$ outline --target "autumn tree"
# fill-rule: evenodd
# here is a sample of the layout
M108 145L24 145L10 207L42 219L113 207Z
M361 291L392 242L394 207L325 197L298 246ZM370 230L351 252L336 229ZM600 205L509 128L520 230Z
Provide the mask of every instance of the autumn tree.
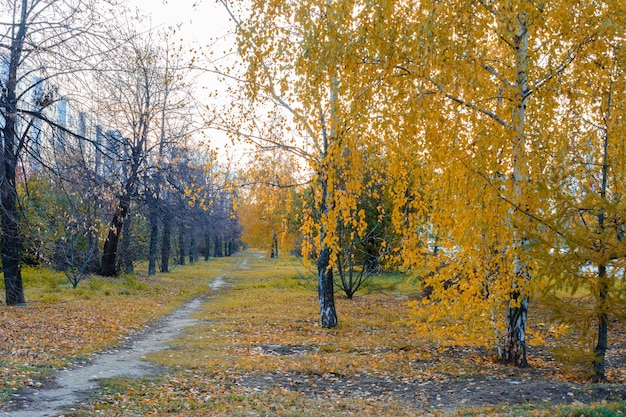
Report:
M615 319L623 319L626 303L621 288L622 273L626 259L623 242L626 225L624 217L623 185L625 172L624 113L623 96L626 91L626 61L622 46L626 28L609 18L625 12L614 5L608 19L603 21L596 31L593 48L589 48L561 83L562 125L568 132L568 141L553 155L558 163L549 169L541 184L553 203L544 216L549 231L536 240L545 248L540 258L542 269L549 278L549 285L543 290L551 296L552 306L561 320L571 325L583 335L588 335L583 344L593 346L589 363L593 365L591 375L596 382L605 380L605 357L608 346L609 324ZM572 295L568 298L558 297L559 292L565 290Z
M390 216L392 212L390 194L386 188L387 176L386 164L389 155L382 152L382 144L366 134L372 125L369 120L361 119L356 140L352 143L347 143L342 155L344 164L339 166L336 174L339 179L337 190L341 207L339 211L341 215L337 221L338 248L336 269L338 273L336 284L350 300L374 274L380 273L385 267L395 266L395 262L389 262L391 251L398 242Z
M243 190L242 203L240 208L242 225L244 229L244 241L251 246L267 250L271 258L278 258L281 252L293 247L294 237L288 226L288 217L294 190L299 184L296 177L298 168L290 153L276 149L272 153L255 155L255 159L251 161L241 181Z
M49 172L41 171L29 174L27 180L23 177L18 186L18 196L20 203L20 231L24 244L24 262L29 264L50 266L65 273L72 286L76 287L85 275L92 271L93 263L97 250L100 225L99 213L93 203L92 194L88 191L92 184L85 181L71 182L61 175L51 176Z
M611 40L620 43L613 17L624 12L610 2L583 4L566 0L552 3L481 1L446 3L331 1L320 4L277 2L252 3L253 16L241 27L240 50L246 60L252 99L263 97L292 116L301 135L312 139L313 157L308 154L318 187L315 192L320 221L306 230L320 237L320 288L324 288L324 273L338 255L336 227L344 217L358 232L361 218L354 210L359 187L341 189L359 177L359 150L382 141L378 153L384 156L394 226L404 235L398 253L407 266L426 275L437 299L459 309L472 300L476 314L492 318L481 325L493 327L503 363L527 366L527 329L529 298L544 282L540 272L543 254L559 253L565 242L546 244L547 237L571 234L548 220L559 200L547 185L551 172L564 172L565 163L560 150L572 148L572 124L566 121L567 94L563 92L572 75L589 61L602 68L597 54L619 55L598 41L612 29ZM609 207L591 206L581 220L594 234L608 233L598 248L620 242L619 227L607 226ZM600 100L577 100L577 113L599 132L608 131L609 114L617 113L614 100L591 117L590 113ZM592 261L597 270L596 305L601 306L610 298L605 278L607 265L620 257L615 251L612 256ZM606 161L591 158L589 163L606 168L595 176L608 178L609 156L605 152ZM596 318L603 334L606 307L598 307ZM611 192L597 183L594 193L605 200ZM605 343L600 336L596 354L601 358ZM616 89L620 83L599 77ZM276 133L267 137L274 141L282 136ZM612 129L620 131L616 118Z
M175 218L178 222L178 237L179 263L184 263L184 255L189 256L190 261L196 261L202 248L206 261L212 256L217 257L228 256L234 253L240 245L241 229L239 222L239 199L237 189L237 179L230 167L228 160L220 161L217 152L179 147L176 156L172 161L172 167L168 176L168 184L175 193L171 193L174 200L172 210L178 213Z
M187 67L183 58L180 54L180 47L177 52L171 39L176 32L177 28L170 28L168 32L155 34L160 40L160 45L155 47L158 52L157 58L163 74L161 93L154 99L159 100L159 112L156 122L155 144L151 146L152 151L147 158L147 167L144 172L143 195L149 213L150 233L150 238L148 260L148 275L156 274L157 253L159 237L159 226L164 219L162 196L167 191L165 178L171 163L168 152L185 142L193 129L193 117L188 106L194 101L188 88L185 75Z
M117 50L109 63L111 71L100 73L99 82L106 94L99 104L102 112L112 130L105 156L114 169L109 170L109 179L118 196L112 216L102 255L101 274L107 276L117 275L118 244L133 200L138 198L141 184L152 174L148 172L148 158L152 158L156 165L162 157L166 139L165 112L173 106L171 99L172 83L177 82L176 75L172 73L169 64L171 57L167 50L162 50L151 33L142 36L130 30L126 37L126 43ZM156 197L156 189L146 195L151 199ZM157 127L159 121L161 125L160 133ZM153 211L155 202L151 200ZM150 258L154 261L154 252Z
M238 50L245 63L244 86L247 96L243 104L253 103L253 113L246 107L237 109L245 122L229 121L222 124L237 136L261 147L281 147L307 162L312 177L314 204L305 220L303 232L316 238L314 251L304 247L304 253L317 253L318 294L322 327L336 327L337 321L334 299L334 270L340 249L338 229L340 219L346 220L360 233L364 232L364 218L354 205L359 193L365 189L361 185L363 161L360 157L359 138L365 133L360 120L369 118L369 114L356 111L355 98L344 96L347 85L343 75L349 69L338 55L331 52L333 46L346 43L339 23L344 21L350 13L343 6L329 2L322 4L311 2L293 4L282 1L252 2L250 10L254 11L247 19L241 20L229 9L238 27ZM259 110L268 116L259 117Z
M465 153L458 156L464 161L482 159L479 166L468 167L468 175L482 177L487 191L493 192L509 206L505 217L508 237L500 235L498 242L513 261L512 273L505 287L510 289L500 296L508 302L502 361L520 366L527 366L526 330L529 298L533 291L532 272L538 268L531 249L535 236L541 233L541 214L547 211L548 204L545 194L536 185L542 178L542 166L556 162L551 156L554 149L562 149L567 142L567 135L553 128L559 124L560 114L558 85L591 44L604 18L595 6L564 1L558 4L536 5L531 2L512 4L505 2L476 2L460 4L446 15L443 9L433 10L429 20L433 25L438 42L431 51L437 58L433 66L442 70L442 75L431 73L424 77L447 103L457 107L454 111L455 118L462 120L466 126L451 134L452 151L465 148ZM481 192L468 187L467 193ZM459 141L460 131L466 138Z
M461 285L446 286L467 294L467 287L483 288L490 270L483 256L473 256L475 243L481 241L480 235L467 239L463 236L470 231L488 230L486 249L500 255L491 259L510 260L512 267L501 266L500 271L509 270L511 274L499 274L500 294L488 293L508 305L501 353L503 362L526 366L526 333L528 302L534 283L531 272L537 267L531 249L533 239L541 229L538 215L547 209L548 201L536 184L542 175L541 167L552 161L549 150L562 148L566 136L556 129L560 115L558 84L591 44L603 18L594 5L583 5L573 2L545 5L525 3L475 1L451 4L383 3L341 3L349 18L343 20L343 29L351 33L352 46L337 42L332 53L352 57L352 63L361 70L350 72L348 97L356 97L381 114L375 130L388 141L389 150L395 147L411 158L419 157L423 163L395 163L390 173L400 184L410 178L416 178L416 188L394 193L397 200L393 207L404 210L394 217L399 228L408 232L403 255L408 264L431 270L442 284L458 280L441 270L442 262L429 262L427 248L446 248L444 264L456 264L467 270L481 270L485 273L466 276ZM467 228L463 218L474 216L483 203L473 196L491 192L499 202L492 214L486 209L484 226ZM455 178L449 193L438 191L430 182ZM372 94L364 94L379 77ZM389 25L402 16L403 25ZM571 15L562 14L564 10L576 11Z

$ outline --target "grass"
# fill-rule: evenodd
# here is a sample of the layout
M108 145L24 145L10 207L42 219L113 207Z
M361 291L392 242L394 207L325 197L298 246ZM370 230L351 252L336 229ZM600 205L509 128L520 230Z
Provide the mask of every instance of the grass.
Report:
M177 269L173 273L148 279L141 271L134 277L116 280L93 278L81 283L77 292L42 277L35 286L32 281L30 293L45 298L52 292L59 298L48 303L37 298L25 308L5 310L38 313L34 308L39 303L53 310L74 308L96 315L100 305L96 296L108 292L104 304L119 302L118 306L107 309L99 320L117 321L115 311L126 306L139 306L131 321L109 332L116 335L126 334L206 289L207 283L216 275L223 275L230 288L210 293L201 309L195 315L201 324L187 328L166 350L149 355L148 359L166 366L168 371L157 378L116 378L105 381L100 392L81 410L65 413L67 417L132 415L185 416L430 416L613 416L626 415L624 402L557 404L539 401L522 404L458 408L459 403L448 409L426 402L431 400L403 395L402 387L414 390L416 386L428 387L466 381L509 380L530 380L539 373L553 373L553 369L520 370L495 364L488 352L470 347L463 350L444 349L426 335L417 335L409 320L408 297L418 289L397 273L374 278L352 301L337 294L337 308L341 324L334 330L319 327L315 279L293 258L268 259L250 252L234 257ZM14 378L6 374L4 392L10 393L15 387L30 383L26 377ZM12 371L29 369L22 357L12 357ZM89 344L92 352L99 343ZM55 361L42 361L48 366ZM116 343L109 338L104 343Z
M318 326L317 295L294 272L294 260L256 259L251 269L241 269L231 273L228 279L236 285L230 296L212 298L196 316L208 324L191 328L175 344L177 351L184 350L184 355L167 352L155 355L151 358L165 364L185 368L195 368L200 365L209 372L230 371L263 373L276 370L314 374L328 371L352 376L365 369L383 374L395 369L406 368L406 363L430 357L430 353L415 346L413 331L405 322L407 304L400 298L379 293L355 297L354 301L338 297L337 308L341 320L338 328L329 330ZM268 346L277 346L279 350L303 350L308 353L295 359L288 356L263 353ZM381 353L371 355L373 345Z
M12 394L26 385L40 385L54 370L103 349L124 341L128 336L192 298L207 291L207 285L225 269L229 269L233 259L224 258L207 263L200 262L190 266L175 268L173 272L149 277L139 265L137 274L118 278L88 277L73 289L64 274L41 268L23 268L23 279L27 302L26 306L14 307L0 306L0 407L10 401Z

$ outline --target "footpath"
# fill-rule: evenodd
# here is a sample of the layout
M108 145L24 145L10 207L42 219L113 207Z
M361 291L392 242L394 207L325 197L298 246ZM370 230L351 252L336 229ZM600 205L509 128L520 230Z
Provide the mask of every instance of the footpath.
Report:
M21 417L49 417L62 415L63 411L78 405L96 389L102 379L127 376L137 378L159 373L159 367L143 359L147 354L166 349L168 342L175 339L183 329L199 322L190 316L202 306L205 297L201 296L188 302L146 330L135 335L124 345L111 350L99 353L89 360L58 372L51 383L44 388L27 388L15 394L15 402L10 410L0 410L0 416ZM227 285L222 275L215 278L209 286L209 292L217 290Z

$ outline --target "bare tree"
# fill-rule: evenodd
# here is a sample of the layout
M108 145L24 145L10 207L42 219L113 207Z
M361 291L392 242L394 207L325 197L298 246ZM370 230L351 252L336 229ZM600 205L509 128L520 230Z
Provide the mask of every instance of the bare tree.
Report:
M9 306L25 303L21 272L22 243L19 228L16 183L16 170L19 162L24 155L31 152L30 146L43 123L57 128L66 133L71 134L45 111L55 102L53 91L44 91L43 86L62 82L65 75L86 69L86 63L93 64L92 59L99 49L94 45L101 29L102 9L111 3L92 0L3 0L0 7L5 11L0 28L1 68L0 81L2 89L0 100L0 132L3 146L0 152L0 216L2 220L2 247L1 252L6 292L6 302Z
M150 33L142 37L130 29L125 36L125 44L117 50L112 58L110 71L104 73L99 77L108 98L102 104L103 116L110 117L109 126L114 127L118 133L109 147L105 156L112 167L118 162L121 169L109 169L109 178L117 196L102 254L101 274L105 276L117 275L117 259L121 233L130 210L132 200L138 196L139 188L144 177L148 155L154 148L154 140L150 140L155 134L154 124L161 110L167 82L160 60L162 56L159 48Z

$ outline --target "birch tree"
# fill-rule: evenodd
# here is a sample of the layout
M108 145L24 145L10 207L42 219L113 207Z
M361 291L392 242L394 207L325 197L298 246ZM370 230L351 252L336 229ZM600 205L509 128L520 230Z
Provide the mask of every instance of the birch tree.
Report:
M459 197L490 193L505 204L495 211L505 221L489 223L488 217L483 226L492 230L503 229L490 237L512 262L511 275L499 275L509 283L499 288L509 288L497 297L508 304L501 352L503 362L527 366L526 328L529 298L533 290L532 270L537 265L529 248L539 226L538 216L546 207L546 201L535 185L542 174L542 165L553 162L549 150L562 148L568 136L559 130L559 95L555 87L591 43L603 17L597 6L564 1L538 4L533 2L475 1L450 4L408 4L393 2L363 6L359 15L360 36L367 37L370 72L385 73L387 100L378 103L384 116L398 125L417 125L407 130L414 138L381 124L404 144L417 140L416 149L428 163L426 170L432 179L457 177L454 192L446 195L421 182L425 190L429 190L431 204L421 205L421 219L432 222L429 228L439 230L438 238L448 241L447 248L458 250L451 259L456 262L464 256L464 269L485 269L485 264L475 264L479 258L470 255L477 239L461 239L468 229L443 227L451 223L436 223L436 216L460 209L455 216L472 216L476 213L462 209L467 200ZM383 23L393 21L399 16L407 17L401 28L387 30ZM424 265L420 251L411 250L406 257ZM483 280L466 280L465 285L456 288L462 292L468 285L484 286ZM442 283L450 278L444 274L438 274ZM350 85L358 85L360 76L356 76ZM453 170L462 170L459 177Z
M547 228L545 214L550 211L551 196L537 185L545 178L547 166L562 167L562 161L555 157L556 150L568 148L570 137L563 120L563 97L560 87L588 51L595 47L598 34L614 14L609 3L476 1L451 3L383 2L327 2L327 16L342 16L330 26L316 25L313 30L318 45L341 66L341 102L360 108L360 113L374 113L362 138L366 141L371 130L386 141L383 149L389 163L389 177L395 179L388 189L394 199L394 222L405 237L400 251L407 266L429 271L434 289L491 297L489 310L505 305L504 321L503 337L497 341L503 362L527 366L527 323L530 296L541 282L532 277L538 266L535 246ZM445 301L465 300L448 293ZM309 43L307 52L318 50ZM313 71L308 84L319 72Z
M256 103L252 108L268 109L270 122L259 127L259 119L246 110L239 110L249 125L225 123L227 129L255 144L264 147L280 147L305 160L311 168L315 185L315 209L319 214L319 223L307 225L305 232L317 235L317 255L318 295L321 325L328 328L337 326L337 317L334 300L333 268L335 239L333 235L332 212L336 201L334 165L340 155L339 138L343 133L341 122L340 84L338 63L326 57L317 62L313 54L301 53L307 50L307 45L319 41L313 25L330 25L325 4L315 4L311 2L295 5L280 1L272 2L254 2L249 6L252 12L247 20L240 20L229 7L231 15L238 26L239 52L246 65L245 76L248 99ZM291 126L295 126L295 131L290 131ZM227 2L223 1L223 6L228 7ZM319 70L313 71L315 65Z
M553 233L546 233L540 241L549 251L540 252L542 269L549 279L549 285L543 290L549 294L558 318L572 326L585 337L573 350L594 346L586 352L592 379L598 382L606 379L605 358L608 347L609 325L616 319L623 320L626 303L621 288L626 259L626 253L623 240L625 231L623 190L626 165L624 135L624 105L621 99L626 92L626 64L624 52L625 26L608 18L598 29L595 43L576 64L561 85L563 112L563 125L569 133L569 143L554 154L559 160L542 182L553 204L546 221ZM623 5L611 11L610 16L623 15ZM555 295L565 290L572 295L564 300Z
M465 121L469 149L484 141L489 152L483 166L468 170L468 175L483 177L486 186L508 205L506 224L510 231L504 248L512 255L513 265L509 287L505 334L502 361L523 367L527 365L526 331L529 298L532 293L532 272L537 266L531 250L534 237L541 233L541 214L547 211L547 196L535 185L542 179L544 165L559 162L550 157L554 149L564 149L568 141L567 133L559 129L560 113L558 85L592 44L607 12L597 5L566 1L537 4L533 2L490 2L478 1L456 5L447 15L442 8L433 10L435 33L439 40L434 50L441 73L428 75L428 79L439 94L460 109L454 113Z
M295 239L288 223L293 198L299 184L296 178L298 168L290 153L279 150L275 150L272 154L260 156L251 162L241 181L241 185L243 189L242 203L240 208L242 225L244 229L244 241L251 246L267 250L271 258L277 258L284 252L292 249Z

